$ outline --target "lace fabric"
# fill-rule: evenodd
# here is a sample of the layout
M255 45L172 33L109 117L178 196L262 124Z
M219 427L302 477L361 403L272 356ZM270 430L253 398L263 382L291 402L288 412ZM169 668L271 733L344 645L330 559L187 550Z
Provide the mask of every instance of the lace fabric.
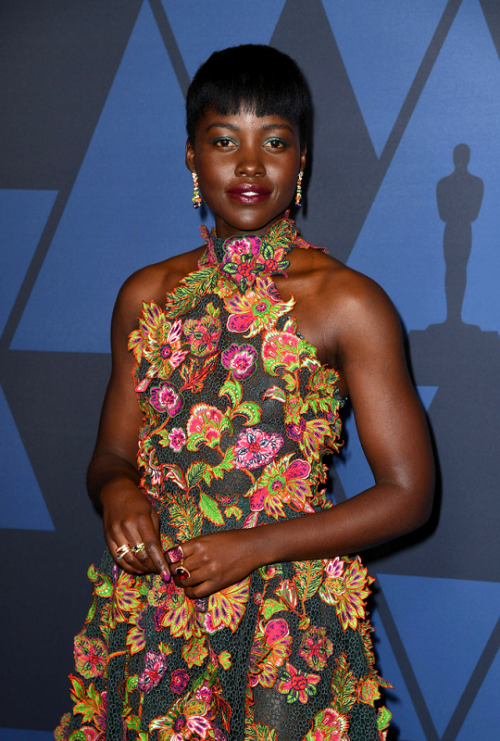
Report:
M75 672L71 677L74 710L64 716L55 738L73 741L103 739L171 740L374 741L385 737L390 715L386 709L374 710L380 686L388 686L376 673L364 603L372 581L358 557L272 564L210 597L204 614L171 582L166 585L158 575L131 576L117 567L107 551L99 568L88 569L94 588L93 603L83 630L75 639ZM204 231L208 246L197 268L167 298L165 307L145 302L138 329L129 336L137 362L134 382L145 420L140 432L138 463L142 473L141 486L159 515L163 549L205 533L260 526L330 507L324 489L326 474L323 456L339 447L340 426L336 371L320 364L314 347L301 336L290 314L295 300L282 301L271 277L289 266L285 256L294 247L309 249L287 215L263 235L248 235L221 241Z

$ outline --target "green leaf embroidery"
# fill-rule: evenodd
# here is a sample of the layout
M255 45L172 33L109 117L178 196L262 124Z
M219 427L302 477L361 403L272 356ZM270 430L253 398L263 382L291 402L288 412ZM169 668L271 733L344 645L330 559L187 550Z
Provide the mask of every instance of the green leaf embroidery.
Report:
M261 418L261 409L257 403L249 401L245 401L238 405L233 411L233 415L241 415L246 417L246 421L244 422L244 426L249 426L257 424Z
M295 574L295 581L299 598L302 600L310 599L318 590L322 582L323 574L323 567L321 561L315 560L313 561L297 562L293 562Z
M189 467L186 473L186 479L188 487L191 488L197 484L201 479L206 468L206 464L202 462L196 462Z
M263 604L261 609L263 614L266 619L268 619L275 613L286 609L284 604L280 601L272 599L266 599Z
M200 489L200 508L204 516L214 524L219 525L223 525L224 521L217 502Z
M181 281L180 285L171 293L167 294L167 300L165 310L165 315L170 318L177 318L196 306L199 302L203 294L210 293L212 288L215 284L217 276L217 270L211 266L197 271L189 275Z

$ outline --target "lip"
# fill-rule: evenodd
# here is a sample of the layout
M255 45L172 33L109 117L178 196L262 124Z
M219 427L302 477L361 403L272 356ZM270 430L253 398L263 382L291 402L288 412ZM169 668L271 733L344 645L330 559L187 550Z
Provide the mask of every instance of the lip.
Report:
M228 195L236 200L238 200L243 203L255 203L263 201L270 196L272 191L261 184L255 183L243 183L232 188L227 191Z

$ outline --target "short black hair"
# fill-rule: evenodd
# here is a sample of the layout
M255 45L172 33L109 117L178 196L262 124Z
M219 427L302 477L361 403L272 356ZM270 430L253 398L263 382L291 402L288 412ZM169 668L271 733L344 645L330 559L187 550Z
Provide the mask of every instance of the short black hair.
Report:
M237 114L242 108L255 110L257 116L277 115L298 126L301 148L306 145L309 137L312 115L312 102L307 82L295 61L285 53L266 45L246 44L214 52L196 73L188 90L186 105L188 138L194 143L197 124L205 111L210 108L222 115Z

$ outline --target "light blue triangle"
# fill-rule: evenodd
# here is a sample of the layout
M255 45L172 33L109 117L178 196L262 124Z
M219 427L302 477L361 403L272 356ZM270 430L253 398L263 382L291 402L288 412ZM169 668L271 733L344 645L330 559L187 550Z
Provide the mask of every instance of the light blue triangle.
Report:
M22 190L0 189L0 243L3 247L0 251L0 333L2 332L30 263L57 195L56 191Z
M500 107L497 100L500 87L500 64L478 0L463 0L459 10L394 158L349 259L349 265L371 276L385 288L401 314L407 330L424 329L430 324L443 322L447 316L444 285L445 267L443 252L444 223L439 218L436 199L436 183L453 170L453 150L458 143L467 143L471 148L470 172L484 179L485 193L478 219L473 225L472 251L468 271L468 282L462 318L485 329L500 329L500 294L498 290L498 276L500 272L500 253L497 236L500 232L500 183L498 163L500 159L500 138L493 133L500 130Z
M500 616L500 583L382 574L377 575L439 736L444 732L497 621Z
M380 156L389 135L446 6L446 0L376 0L351 0L345 3L334 0L323 0L323 4L376 152Z
M374 631L373 641L376 658L376 666L379 673L383 678L392 684L394 689L385 691L384 703L391 712L393 717L391 723L391 727L399 729L398 738L414 741L427 741L394 653L387 633L378 610L374 609L369 617Z
M495 739L499 736L500 722L500 704L499 699L500 677L500 650L496 656L458 735L455 741L471 741L471 739Z
M258 44L269 44L286 0L259 0L229 4L224 0L191 0L187 3L176 0L162 0L165 10L188 72L191 78L202 63L209 57L212 52L226 47L249 43Z
M0 528L36 530L55 530L54 525L24 447L3 391L0 387L0 437L1 441L0 450Z
M428 411L436 393L439 387L437 386L417 386L416 389L423 406L426 411Z
M337 456L335 463L335 467L340 479L347 498L350 498L369 488L374 485L374 478L367 460L361 445L353 413L351 413L344 423L344 430L347 443L342 449L341 456Z
M119 287L129 274L145 265L201 245L198 229L200 218L191 203L192 181L184 163L184 101L168 55L147 1L143 5L67 205L12 345L16 349L94 352L109 352L109 328L112 308Z

